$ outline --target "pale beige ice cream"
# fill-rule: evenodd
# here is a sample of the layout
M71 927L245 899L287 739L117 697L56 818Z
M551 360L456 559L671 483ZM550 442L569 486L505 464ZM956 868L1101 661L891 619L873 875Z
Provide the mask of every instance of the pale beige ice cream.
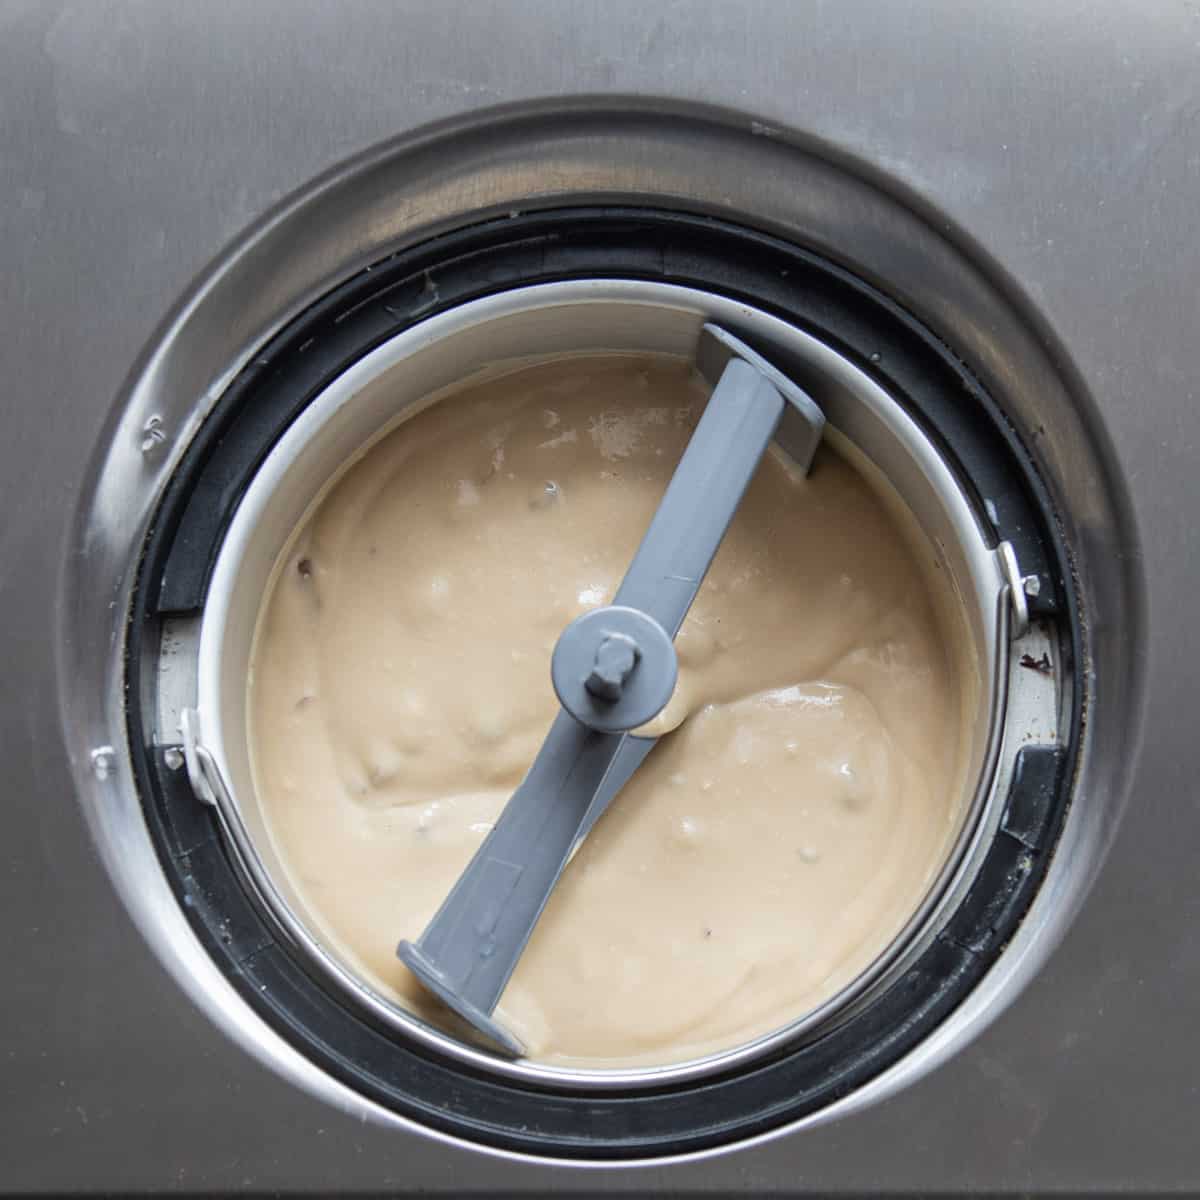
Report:
M955 631L946 627L945 572L932 571L933 549L911 543L861 476L826 443L806 480L771 452L764 459L677 640L681 682L661 727L684 723L661 742L568 866L497 1011L542 1063L597 1068L678 1061L737 1044L784 1025L829 998L882 952L910 917L942 865L964 816L960 758L966 737ZM370 449L330 491L284 553L261 616L250 681L250 729L257 788L276 847L323 937L382 994L459 1034L454 1018L427 997L394 955L401 937L417 938L527 769L557 710L548 665L558 633L581 611L610 601L705 403L707 388L681 360L607 355L539 365L463 390L410 419Z

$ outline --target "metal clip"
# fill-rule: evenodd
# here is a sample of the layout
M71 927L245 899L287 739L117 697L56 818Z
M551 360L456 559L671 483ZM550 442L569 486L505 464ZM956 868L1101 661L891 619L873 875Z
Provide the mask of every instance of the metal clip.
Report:
M183 708L180 714L180 729L183 737L184 757L190 783L198 798L205 804L220 809L222 801L228 803L228 792L217 766L210 753L199 740L200 724L199 714L195 709Z
M997 546L996 553L1007 588L1012 620L1011 636L1015 639L1024 635L1029 629L1029 614L1025 584L1014 550L1010 542L1004 541Z

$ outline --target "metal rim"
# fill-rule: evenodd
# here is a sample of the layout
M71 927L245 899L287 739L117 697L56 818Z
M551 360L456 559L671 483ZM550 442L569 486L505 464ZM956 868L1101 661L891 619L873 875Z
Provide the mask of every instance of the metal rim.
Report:
M152 541L176 471L192 458L206 426L267 341L355 271L419 249L449 230L602 202L732 221L818 252L900 301L903 317L955 349L973 414L1000 432L1034 501L1052 520L1041 532L1065 581L1064 645L1074 657L1061 719L1065 738L1063 795L1052 810L1040 864L1015 894L1020 907L1000 921L1004 940L983 948L960 1004L940 1011L936 1028L854 1068L849 1093L820 1087L821 1101L784 1105L768 1120L740 1124L719 1138L641 1142L619 1153L623 1165L693 1161L786 1136L856 1113L912 1084L974 1038L1026 987L1066 931L1094 878L1123 811L1137 731L1113 707L1089 707L1094 694L1116 687L1135 702L1144 692L1145 606L1134 521L1115 457L1068 352L1013 281L959 227L890 179L791 129L756 138L750 115L693 104L591 98L490 110L414 132L346 163L300 190L214 259L147 344L116 401L80 488L74 522L60 562L56 663L62 736L87 824L120 898L160 962L191 1001L251 1056L312 1096L371 1122L515 1160L613 1166L613 1157L502 1135L483 1140L459 1124L433 1121L394 1101L384 1080L365 1088L355 1073L305 1053L265 1008L221 969L199 923L188 919L163 865L165 827L138 794L154 786L143 761L142 729L125 708L143 635L128 619L143 604L140 554ZM694 169L700 160L736 164L719 177ZM1121 629L1122 637L1092 639L1088 627ZM145 431L153 425L160 435L148 453ZM1065 810L1070 789L1087 798Z
M1003 800L1011 760L1001 778L996 772L1008 679L1007 585L998 560L950 469L916 424L874 380L834 350L778 318L726 298L669 285L641 281L583 280L515 289L475 301L420 323L371 352L314 398L268 456L240 504L218 558L209 590L198 648L198 703L203 743L226 787L214 786L222 820L248 876L290 941L329 984L385 1026L476 1068L552 1088L597 1089L659 1086L743 1067L787 1044L814 1035L874 989L895 978L970 878L973 857L999 819L995 799ZM238 652L228 663L228 636L240 599L263 578L262 525L299 459L316 448L335 417L339 428L338 451L360 452L408 414L361 428L348 416L356 400L386 376L389 398L395 391L395 373L437 344L447 347L464 332L499 327L536 314L539 328L535 343L551 354L580 348L561 316L586 310L607 339L626 337L615 349L648 347L686 354L689 334L705 319L716 319L806 365L827 395L842 395L831 419L834 428L855 427L855 406L889 432L909 460L887 464L905 476L911 497L918 479L928 484L923 524L945 551L963 555L953 566L973 610L976 650L985 672L982 701L985 735L970 774L977 778L957 838L922 901L900 931L862 973L817 1008L777 1030L728 1050L681 1063L634 1069L567 1069L500 1059L452 1039L386 999L324 948L262 857L262 835L251 835L244 801L247 789L238 746L241 706L231 694L244 676L245 660ZM665 340L650 337L655 312L680 314ZM300 500L309 510L340 471L340 467ZM936 532L928 528L933 498L942 511ZM456 369L469 376L470 361L453 352ZM272 564L283 547L276 536L268 547Z

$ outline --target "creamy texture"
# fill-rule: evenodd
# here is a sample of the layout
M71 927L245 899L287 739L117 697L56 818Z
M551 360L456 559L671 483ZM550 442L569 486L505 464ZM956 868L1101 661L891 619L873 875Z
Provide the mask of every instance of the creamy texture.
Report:
M959 682L930 598L934 580L866 481L826 443L808 479L799 478L774 450L764 458L678 638L680 685L658 728L681 727L664 738L568 866L499 1005L498 1015L544 1063L597 1068L678 1061L743 1042L784 1025L829 998L882 952L919 905L962 822L959 755L965 739ZM463 390L412 418L372 447L327 494L284 552L261 615L250 681L250 731L259 801L294 888L330 947L384 995L461 1037L455 1018L425 994L394 955L400 937L417 938L527 769L557 710L548 668L556 636L577 613L610 601L705 403L707 390L685 362L611 355L543 363Z

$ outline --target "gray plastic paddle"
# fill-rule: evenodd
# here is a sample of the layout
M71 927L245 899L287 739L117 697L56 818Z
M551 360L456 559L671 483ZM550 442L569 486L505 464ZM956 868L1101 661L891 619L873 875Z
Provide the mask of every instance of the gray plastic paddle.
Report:
M655 716L669 699L677 668L671 642L683 621L741 499L772 436L806 473L823 432L824 416L809 396L743 343L717 327L705 325L697 349L697 367L716 386L612 604L584 615L564 632L554 653L553 679L563 706L527 775L418 941L400 941L397 955L428 989L504 1052L523 1054L523 1045L491 1015L571 853L654 746L656 740L627 733Z

